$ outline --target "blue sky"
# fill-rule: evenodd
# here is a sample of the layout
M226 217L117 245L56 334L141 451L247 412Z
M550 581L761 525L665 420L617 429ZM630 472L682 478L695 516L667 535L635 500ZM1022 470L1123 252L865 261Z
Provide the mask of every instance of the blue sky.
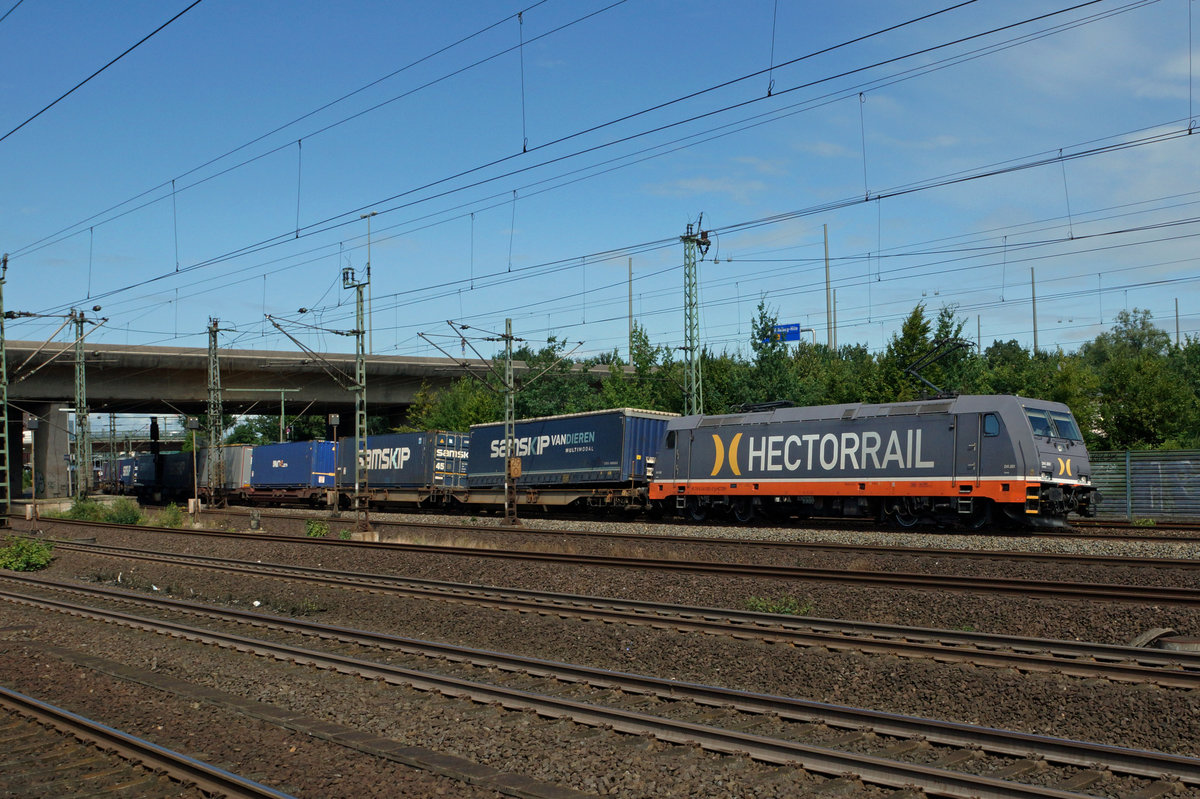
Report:
M969 336L1033 344L1031 268L1036 278L1038 344L1071 350L1108 328L1120 309L1147 308L1174 335L1176 298L1182 335L1199 333L1197 236L1200 232L1200 135L1185 135L1196 112L1196 5L1185 0L1085 4L1038 2L863 2L602 0L432 3L203 2L0 144L0 250L11 253L4 307L53 315L101 304L106 323L89 341L205 347L208 318L220 318L225 347L294 349L263 317L267 313L317 350L352 351L352 340L324 331L354 328L352 293L342 288L341 268L365 271L371 211L372 350L382 354L438 355L421 332L458 352L445 320L493 333L511 316L516 334L537 345L551 335L582 343L578 355L626 349L628 262L633 258L633 314L657 343L678 347L683 338L681 233L701 215L715 242L700 267L702 337L714 350L745 351L757 303L827 340L822 227L827 227L840 342L880 350L915 304L956 304ZM4 135L180 11L188 2L9 0L0 30L0 135ZM44 339L59 326L59 318L10 321L10 338Z

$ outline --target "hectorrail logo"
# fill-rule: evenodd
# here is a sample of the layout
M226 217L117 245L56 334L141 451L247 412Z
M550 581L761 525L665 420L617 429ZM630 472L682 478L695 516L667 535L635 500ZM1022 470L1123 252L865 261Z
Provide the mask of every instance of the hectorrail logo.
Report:
M935 468L935 461L925 457L923 445L923 429L881 431L747 436L745 447L741 447L744 433L738 432L729 439L727 447L721 435L713 433L714 455L711 477L716 477L727 463L733 476L742 477L743 469L750 474L765 472L810 472L910 470ZM1060 460L1060 473L1070 474L1070 462ZM741 448L746 453L744 462L738 455Z
M1061 476L1065 476L1069 477L1073 476L1071 468L1071 458L1065 458L1058 457L1059 470L1058 474Z
M713 439L716 452L714 460L714 466L710 476L716 476L722 467L725 459L725 449L721 438L716 434L712 434ZM741 475L737 460L737 451L739 443L742 437L742 433L738 433L732 438L729 449L729 459L730 469L736 477Z

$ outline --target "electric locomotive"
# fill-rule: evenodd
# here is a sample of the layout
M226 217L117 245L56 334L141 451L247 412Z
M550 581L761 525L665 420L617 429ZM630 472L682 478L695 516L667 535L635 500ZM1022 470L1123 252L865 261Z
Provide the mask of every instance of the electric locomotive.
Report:
M700 520L715 512L728 513L742 522L761 514L773 518L828 516L874 518L904 528L921 523L954 524L976 529L1004 521L1035 527L1064 526L1069 513L1091 516L1099 499L1091 482L1091 467L1078 425L1065 404L1003 395L968 395L924 401L778 408L741 414L686 416L671 421L657 456L648 498L661 507Z

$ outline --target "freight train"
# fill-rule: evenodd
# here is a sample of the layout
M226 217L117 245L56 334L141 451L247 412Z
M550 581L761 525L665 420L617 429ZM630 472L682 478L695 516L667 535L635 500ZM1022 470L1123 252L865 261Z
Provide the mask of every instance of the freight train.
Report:
M1078 425L1064 404L1005 395L968 395L912 402L750 409L745 413L687 416L629 408L519 420L514 427L515 470L508 472L518 507L529 509L615 510L684 516L695 521L721 516L748 523L758 518L850 517L883 521L904 529L922 523L981 529L997 523L1033 527L1064 526L1071 514L1091 517L1100 498L1092 485L1090 462ZM473 425L468 434L443 431L368 436L357 491L375 508L495 509L504 506L506 469L503 423ZM355 440L347 437L337 442L317 441L222 449L220 497L236 504L301 504L347 507L355 493ZM210 501L207 459L203 450L196 458L200 474L193 473L190 452L121 460L108 481L116 488L152 500L181 500L196 493Z

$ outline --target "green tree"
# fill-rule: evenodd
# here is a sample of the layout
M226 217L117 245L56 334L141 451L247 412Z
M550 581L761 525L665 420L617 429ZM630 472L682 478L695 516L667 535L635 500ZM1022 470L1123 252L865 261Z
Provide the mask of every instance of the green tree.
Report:
M768 309L764 301L760 300L755 318L752 323L750 345L754 358L745 380L746 402L798 401L800 391L788 345L775 331L778 315Z
M921 396L928 389L905 371L927 352L930 346L931 323L926 316L924 303L919 303L905 320L898 332L893 333L885 352L880 359L880 400L885 402L914 400Z
M733 412L748 402L759 401L756 394L758 387L753 384L753 367L738 355L725 352L715 356L705 347L701 354L701 363L703 387L704 412L708 414L721 414ZM679 394L682 401L682 387Z
M814 345L801 343L793 358L799 386L798 403L804 405L837 404L861 402L881 402L891 398L883 396L880 387L880 365L864 344L842 345L835 351L822 344Z
M503 417L503 403L497 393L500 384L490 386L472 377L462 377L445 389L437 390L424 383L419 390L413 404L409 409L403 424L396 428L397 432L431 430L444 430L466 432L472 424L490 422Z
M592 374L589 370L596 362L577 362L566 356L567 342L551 335L544 348L535 351L526 344L514 352L514 359L523 361L527 370L524 375L515 378L518 390L515 402L517 418L526 418L592 411L600 408L598 385L603 379L602 373Z
M665 386L669 381L665 374L658 373L666 356L666 348L651 344L644 328L635 322L632 334L632 375L627 371L624 363L615 352L609 362L610 370L600 387L600 400L603 407L614 408L627 407L651 410L664 410Z
M1080 348L1080 357L1097 375L1099 398L1095 424L1099 441L1111 449L1141 449L1174 445L1193 437L1198 416L1196 387L1186 379L1186 369L1172 368L1170 335L1153 325L1150 311L1136 308L1132 311L1119 311L1113 329Z

